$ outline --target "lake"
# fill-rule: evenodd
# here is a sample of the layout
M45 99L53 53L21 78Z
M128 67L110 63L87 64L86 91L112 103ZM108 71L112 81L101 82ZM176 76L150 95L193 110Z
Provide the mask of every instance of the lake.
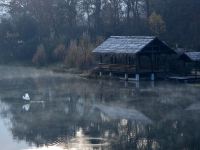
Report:
M127 150L157 150L161 149L172 150L196 150L200 149L200 84L182 84L170 83L165 81L159 82L131 82L87 79L81 78L76 75L53 73L47 70L40 70L27 67L14 67L0 66L0 145L2 150ZM27 93L31 100L27 101L22 98Z

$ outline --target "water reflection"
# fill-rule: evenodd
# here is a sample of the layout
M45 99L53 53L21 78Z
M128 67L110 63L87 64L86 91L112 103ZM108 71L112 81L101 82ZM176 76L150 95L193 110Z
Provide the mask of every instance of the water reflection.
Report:
M61 150L84 149L88 150L99 149L112 149L116 150L131 149L150 149L154 150L161 149L199 149L200 131L199 125L200 123L198 108L197 111L188 111L198 103L200 96L199 90L196 86L179 84L169 84L165 82L156 83L146 82L138 84L138 83L111 81L98 81L73 78L69 79L64 77L54 77L48 77L17 79L0 80L0 95L0 120L8 120L10 125L6 132L12 132L13 141L7 144L12 144L16 141L25 141L27 144L25 150ZM29 102L22 100L23 93L29 93L31 100Z
M186 110L195 111L200 111L200 102L195 103L191 104L187 109L186 107Z
M28 149L26 150L93 150L93 149L97 150L108 149L109 147L109 142L108 144L107 139L99 138L87 137L89 136L84 135L83 130L81 127L76 133L75 137L73 138L68 141L57 141L59 142L52 145L46 146L42 146L38 148L34 148Z

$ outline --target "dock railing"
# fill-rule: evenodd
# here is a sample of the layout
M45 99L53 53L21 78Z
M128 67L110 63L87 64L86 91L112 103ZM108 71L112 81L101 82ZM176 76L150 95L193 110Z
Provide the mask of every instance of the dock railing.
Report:
M123 73L131 73L135 72L136 68L136 67L135 65L131 65L117 64L99 64L97 68L96 68L98 71L107 72Z

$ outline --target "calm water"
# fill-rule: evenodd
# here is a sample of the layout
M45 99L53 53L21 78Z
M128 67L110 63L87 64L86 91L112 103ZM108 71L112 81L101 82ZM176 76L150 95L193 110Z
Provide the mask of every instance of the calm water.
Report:
M136 149L141 150L157 150L162 149L173 150L196 150L200 149L200 85L182 84L175 84L164 82L153 83L151 82L143 82L139 84L133 82L127 83L120 81L111 81L89 80L71 76L54 74L48 71L36 70L30 68L14 67L5 67L0 67L0 149L5 150L101 150L132 150ZM26 101L21 98L26 93L30 94L31 101Z

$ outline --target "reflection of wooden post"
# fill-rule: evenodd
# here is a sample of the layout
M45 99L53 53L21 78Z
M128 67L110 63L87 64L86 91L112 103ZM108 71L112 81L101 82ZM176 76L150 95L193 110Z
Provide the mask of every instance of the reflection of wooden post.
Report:
M125 81L124 86L126 88L127 88L127 84L128 86L127 81Z
M140 83L138 82L136 82L136 88L140 89L138 88L140 88Z
M151 81L151 87L154 88L155 86L155 82L153 81Z

